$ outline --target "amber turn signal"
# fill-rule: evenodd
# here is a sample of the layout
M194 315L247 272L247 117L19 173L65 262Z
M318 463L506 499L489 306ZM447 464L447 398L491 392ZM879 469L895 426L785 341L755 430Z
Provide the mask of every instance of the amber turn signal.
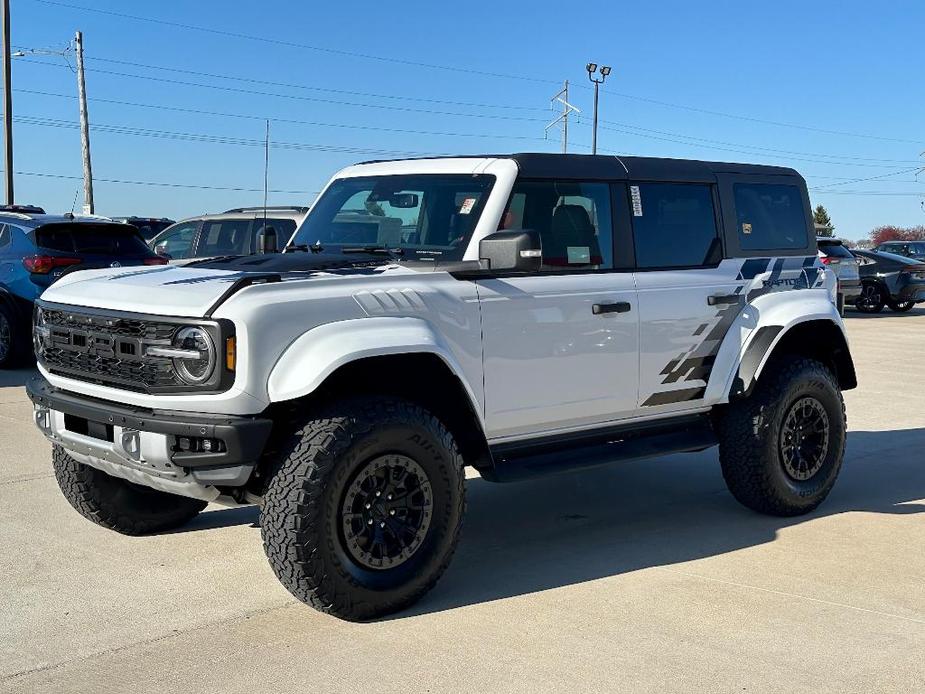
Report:
M233 336L226 338L225 355L226 370L230 371L234 371L236 367L236 338Z

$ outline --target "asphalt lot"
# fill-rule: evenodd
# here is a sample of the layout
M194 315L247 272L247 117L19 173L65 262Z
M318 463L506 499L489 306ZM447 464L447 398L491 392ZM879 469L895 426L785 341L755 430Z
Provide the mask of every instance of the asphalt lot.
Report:
M861 386L846 394L850 433L845 469L832 495L816 513L796 519L763 518L740 507L724 489L715 450L506 486L470 479L468 512L460 548L440 585L412 611L373 624L348 624L315 612L292 599L274 578L263 556L256 510L211 508L179 533L131 539L101 529L78 517L59 493L50 469L49 447L30 423L31 409L21 387L28 372L0 372L0 691L7 692L504 692L527 691L913 692L925 690L925 441L925 309L866 317L849 311L848 326Z

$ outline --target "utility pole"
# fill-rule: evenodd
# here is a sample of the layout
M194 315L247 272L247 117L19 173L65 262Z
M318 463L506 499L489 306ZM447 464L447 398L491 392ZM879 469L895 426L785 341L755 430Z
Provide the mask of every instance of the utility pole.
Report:
M598 110L599 94L599 88L606 78L611 72L611 66L600 66L600 79L596 79L594 76L598 69L598 65L594 63L587 63L586 68L590 80L594 85L593 112L592 139L592 155L597 153Z
M2 74L4 94L3 110L4 122L4 163L6 204L13 206L14 202L12 114L11 73L10 30L10 0L2 0L3 5L2 10Z
M84 214L94 214L94 206L88 118L88 114L85 83L83 54L84 50L82 32L77 30L75 37L79 107L80 117L81 143L84 183Z
M568 142L568 129L569 115L573 112L580 114L580 110L570 104L568 100L569 88L568 80L566 80L562 90L552 97L551 104L561 103L563 109L561 114L544 128L544 134L548 134L548 131L553 127L561 123L563 136L562 143L562 152L567 154Z

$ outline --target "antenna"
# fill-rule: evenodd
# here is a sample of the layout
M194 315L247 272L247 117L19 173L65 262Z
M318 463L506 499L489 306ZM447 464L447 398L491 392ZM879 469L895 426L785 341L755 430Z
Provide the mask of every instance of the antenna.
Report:
M264 233L266 233L267 221L268 182L269 150L270 120L266 118L265 145L265 169L264 184L263 207L263 221Z
M545 126L544 131L544 138L548 137L548 131L552 128L561 123L563 136L562 141L562 152L567 154L568 138L568 128L569 116L573 111L577 114L582 113L579 109L568 102L569 94L569 84L567 79L562 89L550 99L551 108L558 103L562 104L562 113L554 120Z
M73 219L74 213L74 208L80 192L80 188L76 188L78 189L75 189L75 195L73 199L72 204L70 211L70 215Z

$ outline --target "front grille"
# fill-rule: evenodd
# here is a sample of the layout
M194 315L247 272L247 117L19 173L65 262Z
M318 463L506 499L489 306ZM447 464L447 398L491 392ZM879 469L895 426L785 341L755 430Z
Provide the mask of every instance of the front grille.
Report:
M169 345L179 325L162 321L44 308L43 312L47 336L38 355L40 363L52 372L80 380L141 392L147 392L182 387L183 383L177 376L169 358L146 356L145 349L152 345Z

